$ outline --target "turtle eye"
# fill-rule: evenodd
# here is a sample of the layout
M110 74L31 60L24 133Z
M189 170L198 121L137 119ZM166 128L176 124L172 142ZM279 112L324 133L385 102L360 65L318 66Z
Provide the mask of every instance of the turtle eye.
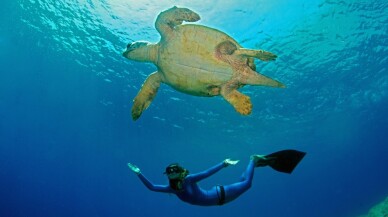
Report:
M131 47L132 43L128 43L127 45L127 49Z

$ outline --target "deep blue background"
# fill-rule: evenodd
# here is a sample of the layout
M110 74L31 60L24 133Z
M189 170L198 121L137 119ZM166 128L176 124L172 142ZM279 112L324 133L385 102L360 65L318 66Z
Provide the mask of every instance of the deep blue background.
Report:
M388 107L388 40L388 4L384 1L292 1L213 1L213 3L176 1L73 1L5 0L0 5L0 101L0 217L51 216L256 216L288 217L305 216L356 216L364 213L388 195L387 119ZM220 29L231 35L245 47L270 50L279 56L277 61L269 63L257 62L259 71L286 84L288 89L274 89L263 87L244 87L241 91L251 96L254 106L252 116L241 117L222 98L200 98L179 93L163 84L156 98L149 108L137 122L132 121L130 115L132 100L148 74L156 69L150 64L130 62L120 55L127 42L141 39L156 42L160 37L152 25L158 13L174 4L191 8L202 16L200 23ZM168 183L162 172L170 162L179 162L193 172L202 171L228 157L241 160L237 166L228 168L200 184L207 189L216 184L227 184L238 180L247 163L251 154L271 152L292 147L309 153L291 176L280 174L268 168L256 169L253 187L236 201L221 207L196 207L181 202L173 195L165 195L148 191L126 166L127 162L135 163L155 183Z

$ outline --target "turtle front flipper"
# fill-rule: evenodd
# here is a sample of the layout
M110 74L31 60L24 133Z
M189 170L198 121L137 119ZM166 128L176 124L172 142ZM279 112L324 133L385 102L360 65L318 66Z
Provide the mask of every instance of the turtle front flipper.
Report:
M241 55L247 57L252 57L257 58L263 61L271 61L276 59L277 57L276 55L270 52L262 50L255 50L251 49L239 48L233 53L236 55Z
M227 86L225 87L223 87L221 91L221 95L234 107L237 112L243 115L247 115L251 114L252 108L252 104L249 96L247 96L243 94L236 89L231 88Z
M176 25L180 25L184 22L182 21L193 22L200 20L200 16L196 13L187 8L179 8L175 6L173 7L160 13L157 18L155 24L155 26L159 33L161 34L162 38L169 34L173 29Z
M144 110L148 108L155 96L162 80L161 75L157 72L155 72L150 75L147 78L134 100L134 104L132 108L132 116L133 120L137 120L141 115Z

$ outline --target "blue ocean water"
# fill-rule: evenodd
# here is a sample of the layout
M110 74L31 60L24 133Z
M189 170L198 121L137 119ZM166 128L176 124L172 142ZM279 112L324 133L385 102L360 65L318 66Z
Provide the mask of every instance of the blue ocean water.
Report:
M388 197L388 138L388 72L388 2L381 0L374 1L352 0L298 0L294 1L268 0L189 1L73 0L4 0L0 5L0 142L0 217L67 216L207 216L336 217L356 216L367 213L370 207ZM153 65L129 61L120 55L127 43L138 40L156 42L161 38L153 26L157 14L174 5L190 8L201 15L200 24L219 29L229 34L245 47L268 50L278 55L278 60L269 63L257 61L257 70L286 84L286 89L246 86L241 91L250 96L254 105L252 114L247 117L240 116L221 97L203 98L180 93L163 84L154 101L137 122L132 121L130 114L133 99L147 76L156 69ZM234 202L220 207L199 207L185 204L172 195L150 192L126 166L129 161L139 166L144 174L155 183L167 184L166 178L162 173L166 165L176 161L193 172L202 171L226 158L241 159L240 163L234 167L229 167L200 184L204 188L238 181L252 153L263 154L289 148L303 150L308 154L292 175L279 174L268 168L256 169L252 188Z

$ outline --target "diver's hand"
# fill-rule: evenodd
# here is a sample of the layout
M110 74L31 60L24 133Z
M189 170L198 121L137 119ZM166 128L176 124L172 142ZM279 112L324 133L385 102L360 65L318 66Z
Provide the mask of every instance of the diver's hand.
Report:
M235 165L240 161L238 160L232 160L229 158L227 159L225 159L224 162L225 167L226 167L230 165Z
M128 167L135 173L138 175L141 173L140 169L136 166L130 163L128 163Z

